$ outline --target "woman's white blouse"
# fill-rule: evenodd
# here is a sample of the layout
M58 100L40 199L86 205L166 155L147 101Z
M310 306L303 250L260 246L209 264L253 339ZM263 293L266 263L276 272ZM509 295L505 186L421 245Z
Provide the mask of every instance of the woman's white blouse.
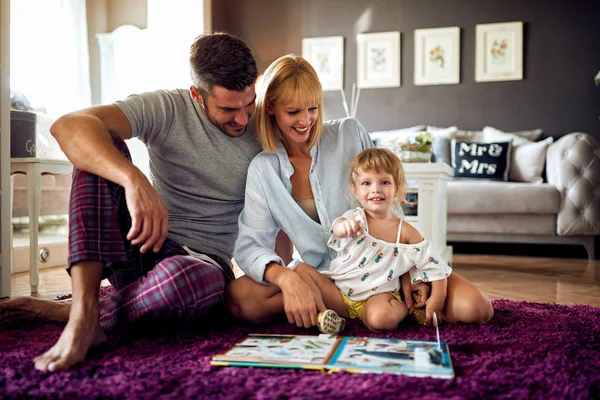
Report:
M320 222L316 222L304 212L293 198L290 178L295 171L282 144L274 152L262 152L255 157L249 167L246 185L245 206L239 218L239 236L236 242L234 255L236 262L245 273L257 282L264 283L264 274L266 266L272 262L283 265L283 261L274 251L276 237L280 229L287 233L302 261L321 271L329 270L331 260L337 256L337 252L327 246L332 222L351 207L348 189L348 175L349 165L354 156L364 149L373 147L373 143L367 131L356 119L349 118L324 123L321 140L311 150L312 159L309 178Z

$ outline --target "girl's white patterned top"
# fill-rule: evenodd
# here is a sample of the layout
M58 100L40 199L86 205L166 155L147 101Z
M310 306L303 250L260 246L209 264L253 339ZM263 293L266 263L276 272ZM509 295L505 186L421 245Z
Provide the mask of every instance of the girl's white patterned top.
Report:
M433 246L425 239L417 244L407 244L399 242L400 232L402 228L402 220L400 224L396 243L389 243L373 237L369 234L367 220L363 208L359 207L344 213L343 218L354 218L360 222L364 232L361 235L347 238L338 238L332 234L327 245L340 253L332 262L330 271L322 272L331 278L340 289L350 298L357 301L365 300L375 294L394 291L400 289L400 276L409 271L412 283L422 281L426 282L444 279L453 271L446 262L433 252Z

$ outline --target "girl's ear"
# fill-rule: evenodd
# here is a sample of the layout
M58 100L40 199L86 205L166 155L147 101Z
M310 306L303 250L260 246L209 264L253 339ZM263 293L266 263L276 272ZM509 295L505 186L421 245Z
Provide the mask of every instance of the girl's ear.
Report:
M349 185L349 189L351 194L356 198L356 188L354 184L353 183Z
M266 104L265 107L266 110L269 115L274 115L274 112L272 108L271 104Z

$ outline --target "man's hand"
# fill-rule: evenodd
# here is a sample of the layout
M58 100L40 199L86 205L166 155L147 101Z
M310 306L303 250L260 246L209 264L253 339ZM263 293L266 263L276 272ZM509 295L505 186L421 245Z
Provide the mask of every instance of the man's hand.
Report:
M284 307L287 317L289 323L302 327L308 328L317 324L317 317L318 313L326 309L319 292L315 293L314 289L309 286L297 273L290 271L279 283L283 296Z
M127 239L134 245L142 244L140 251L143 253L151 249L157 253L166 239L168 232L168 214L166 208L157 193L143 173L140 171L135 181L125 187L125 193L127 206L132 219L132 223L131 228L127 235Z
M334 235L340 238L345 238L350 237L356 235L360 235L363 231L360 225L360 222L353 218L349 218L345 219L340 219L334 223L332 229Z

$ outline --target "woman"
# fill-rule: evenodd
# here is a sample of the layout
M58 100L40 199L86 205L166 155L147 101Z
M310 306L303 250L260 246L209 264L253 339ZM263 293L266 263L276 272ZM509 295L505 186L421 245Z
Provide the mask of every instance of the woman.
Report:
M296 55L286 55L274 61L267 69L257 85L256 131L263 150L250 164L246 186L245 207L239 218L239 235L235 248L235 260L246 275L232 282L226 289L226 302L230 311L235 317L255 323L266 321L285 313L289 322L307 328L317 324L317 315L333 300L322 295L316 283L303 281L299 274L304 269L329 270L330 262L338 254L326 246L333 221L350 208L346 175L351 161L356 154L373 145L368 133L359 122L351 118L323 123L322 89L315 71L307 61ZM489 300L471 283L455 273L448 280L448 293L443 316L449 321L486 323L493 315L493 309ZM302 261L290 261L292 243Z

